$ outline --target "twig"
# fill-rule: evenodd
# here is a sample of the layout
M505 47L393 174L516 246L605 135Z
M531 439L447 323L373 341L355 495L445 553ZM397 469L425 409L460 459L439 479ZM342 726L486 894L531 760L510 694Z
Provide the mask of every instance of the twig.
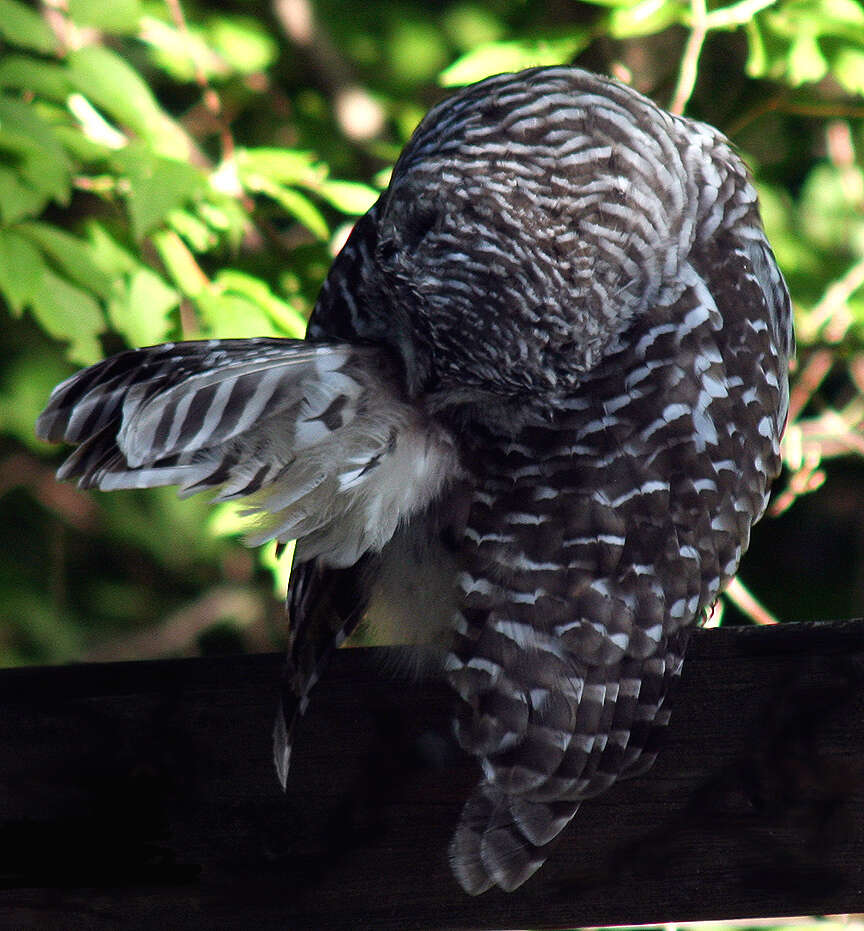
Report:
M739 610L757 624L762 625L773 625L778 623L777 619L756 599L736 576L729 584L725 592L727 596Z
M819 467L821 463L821 456L818 452L814 455L808 455L801 467L792 474L786 488L778 497L772 505L769 512L772 517L776 517L788 510L795 501L800 497L816 490L823 485L826 477L825 472Z
M811 398L816 392L833 365L834 354L826 348L815 351L801 371L790 392L790 396L788 420L790 424L795 423Z
M842 276L827 287L822 297L807 317L807 338L812 339L823 326L827 325L826 337L832 342L839 342L844 338L852 319L847 310L848 301L864 284L864 257L850 267ZM843 318L832 325L832 318L839 314ZM840 310L847 313L840 314Z
M233 156L235 145L230 126L223 109L219 95L211 85L200 61L194 52L185 17L180 0L165 0L175 25L186 46L187 52L194 69L196 82L202 92L202 97L205 107L213 117L219 128L223 159L227 160Z
M691 0L691 28L682 58L678 81L669 109L673 114L682 114L693 92L698 72L698 62L708 30L706 0Z
M838 103L799 103L788 100L784 92L758 103L733 122L723 128L727 136L734 137L753 122L774 111L787 115L796 115L821 119L834 118L864 119L864 107Z
M243 587L225 584L213 588L199 598L165 618L160 624L122 637L95 645L80 658L88 662L130 659L150 659L168 656L193 656L199 654L198 637L220 621L231 620L245 633L251 633L257 648L272 649L263 634L267 611L266 601L261 595Z

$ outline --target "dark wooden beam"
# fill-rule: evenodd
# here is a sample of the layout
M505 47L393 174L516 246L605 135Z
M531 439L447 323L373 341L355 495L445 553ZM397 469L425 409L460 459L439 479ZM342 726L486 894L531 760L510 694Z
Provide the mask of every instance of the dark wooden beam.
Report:
M270 735L282 659L272 655L0 671L0 926L9 928L360 929L560 927L864 911L864 621L701 632L693 639L664 752L651 772L585 804L544 869L516 893L465 897L450 876L445 849L460 806L477 776L475 763L458 755L447 738L451 696L442 684L412 682L395 650L352 650L339 653L299 732L287 795L277 788L270 758Z

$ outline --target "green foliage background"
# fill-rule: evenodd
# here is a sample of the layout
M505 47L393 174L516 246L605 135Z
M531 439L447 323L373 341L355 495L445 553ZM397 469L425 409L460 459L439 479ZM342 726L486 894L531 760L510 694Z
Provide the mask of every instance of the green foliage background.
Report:
M268 549L257 555L242 548L235 512L197 499L178 502L170 490L88 495L52 480L61 453L36 442L32 426L53 385L75 369L122 348L181 338L275 334L299 336L329 263L353 223L386 184L389 168L423 113L452 86L535 64L571 62L616 75L668 107L718 125L741 148L755 172L768 231L796 301L799 344L784 470L769 517L757 529L743 578L765 606L788 620L864 614L864 472L864 169L864 12L856 0L746 0L726 5L695 0L600 0L535 4L522 0L459 0L432 6L411 0L290 0L193 3L182 0L53 0L39 4L0 0L0 662L6 665L88 658L178 655L204 650L273 648L283 637L280 601L287 571ZM767 618L738 591L731 617Z

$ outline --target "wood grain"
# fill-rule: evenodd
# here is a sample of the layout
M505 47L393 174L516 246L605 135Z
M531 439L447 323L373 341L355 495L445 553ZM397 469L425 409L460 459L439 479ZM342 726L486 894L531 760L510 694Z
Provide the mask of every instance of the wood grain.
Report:
M452 696L440 683L411 681L396 649L341 651L301 726L287 794L277 788L270 755L270 733L282 659L274 655L0 670L0 926L18 929L198 928L309 929L545 928L864 911L864 621L702 631L694 638L677 695L666 748L652 771L584 805L543 870L516 893L465 897L450 875L445 851L461 803L477 776L476 764L459 753L448 738Z

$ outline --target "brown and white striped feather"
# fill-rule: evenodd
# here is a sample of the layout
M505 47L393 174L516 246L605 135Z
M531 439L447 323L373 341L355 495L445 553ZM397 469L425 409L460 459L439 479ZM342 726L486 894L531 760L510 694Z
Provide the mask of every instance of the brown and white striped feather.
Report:
M672 307L658 307L631 329L622 348L602 362L580 390L562 403L552 426L528 428L508 442L486 435L477 438L473 471L481 476L469 515L460 583L464 596L456 648L448 661L449 678L465 702L458 733L463 746L481 757L485 778L465 809L450 852L458 878L468 892L479 893L493 884L514 889L543 863L550 843L585 799L609 787L618 777L651 764L640 756L668 717L665 696L681 667L688 626L698 621L736 570L752 522L763 510L770 478L779 470L778 441L782 424L782 375L769 331L749 318L721 313L711 291L725 299L724 265L746 262L740 253L722 251L706 282L692 269L683 276L688 285ZM765 302L754 280L737 275L735 298ZM767 424L764 411L781 411Z
M401 521L433 500L458 469L449 435L404 398L390 353L385 349L343 344L271 339L180 343L127 352L87 369L57 387L36 428L43 439L81 443L58 473L61 478L78 478L81 486L106 490L176 484L182 496L212 489L219 501L241 499L260 519L248 542L302 538L297 550L299 562L321 555L328 567L351 566L367 551L380 551Z

